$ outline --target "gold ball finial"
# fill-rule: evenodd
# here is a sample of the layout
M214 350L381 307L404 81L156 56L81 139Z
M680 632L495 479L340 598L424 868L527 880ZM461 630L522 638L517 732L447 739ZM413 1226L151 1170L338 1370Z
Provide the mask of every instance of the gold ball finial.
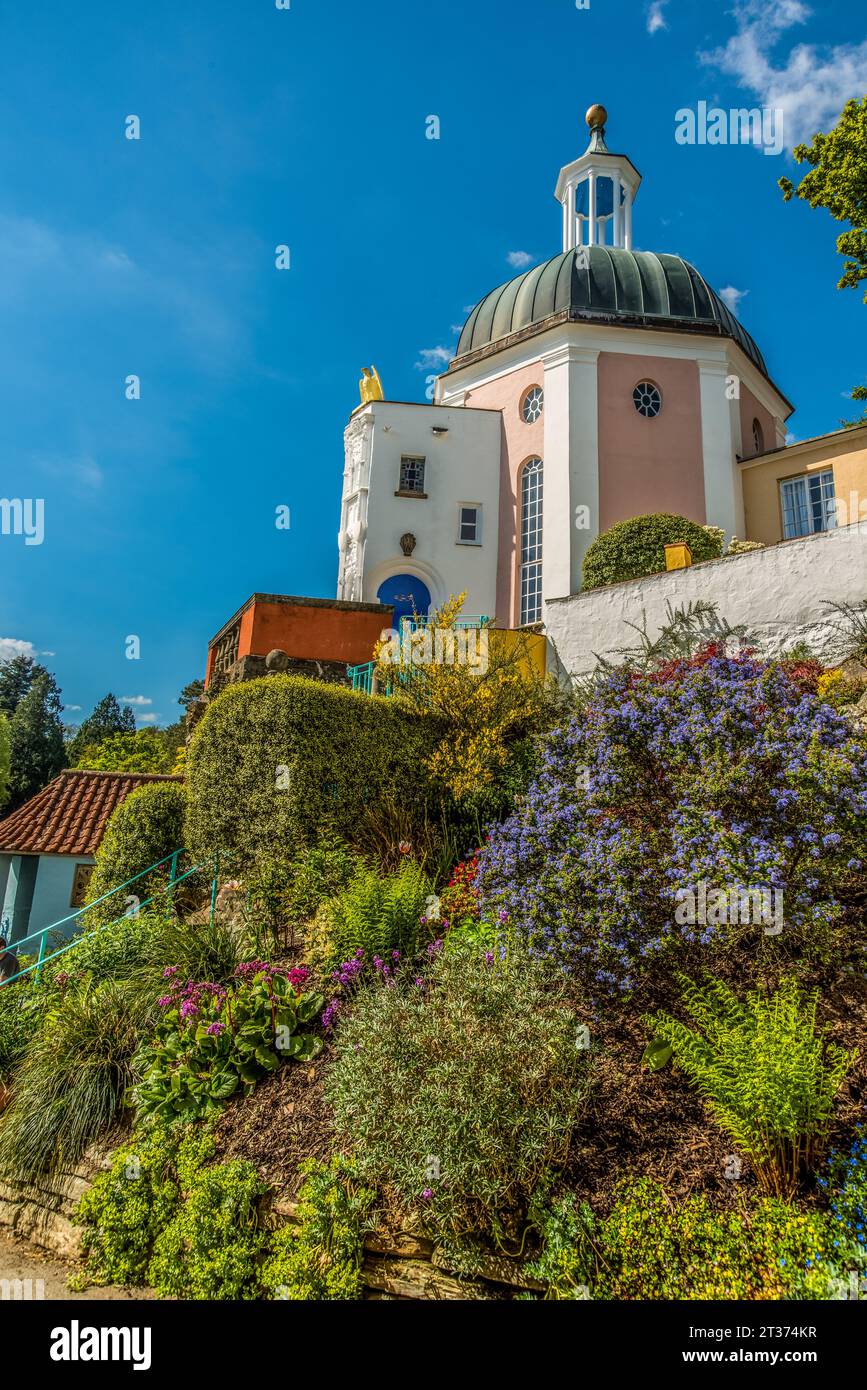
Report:
M600 104L593 104L587 111L585 119L587 124L591 129L606 125L608 118L608 114L606 108Z

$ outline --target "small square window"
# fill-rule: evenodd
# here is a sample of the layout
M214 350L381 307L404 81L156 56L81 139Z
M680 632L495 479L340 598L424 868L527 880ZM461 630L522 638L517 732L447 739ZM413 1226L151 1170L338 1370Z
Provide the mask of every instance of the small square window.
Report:
M402 456L400 463L399 491L403 493L424 494L425 457Z
M481 545L481 505L475 504L459 504L458 543Z
M71 909L78 909L84 906L90 881L94 871L95 865L91 864L80 863L75 865L70 905Z

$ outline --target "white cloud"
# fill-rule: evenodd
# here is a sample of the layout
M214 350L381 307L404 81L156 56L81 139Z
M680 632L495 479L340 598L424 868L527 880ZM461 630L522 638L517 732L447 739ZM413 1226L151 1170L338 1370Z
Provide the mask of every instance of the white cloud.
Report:
M440 346L420 350L419 359L414 365L418 370L426 370L447 365L454 355L453 350Z
M652 35L661 30L666 30L668 27L664 14L664 10L669 0L653 0L649 7L647 14L647 32Z
M147 706L153 703L152 698L141 695L135 695L133 696L124 696L120 697L120 703L132 706Z
M23 656L33 659L37 657L38 653L33 643L21 639L7 638L0 638L0 661L7 661L17 656Z
M753 94L762 106L782 112L785 145L790 148L803 141L809 143L814 133L832 129L848 99L862 96L867 87L867 41L834 45L799 43L775 59L772 53L788 30L806 23L814 11L801 0L738 0L733 10L737 31L724 46L698 55L702 61L733 77L738 84Z
M450 326L450 330L453 334L458 335L462 332L464 324L460 324L456 325L454 324Z
M476 304L465 305L463 312L468 315L474 310Z
M66 704L63 706L64 712L69 711L81 711L82 706L78 704Z
M517 250L508 253L506 258L508 263L513 267L519 269L527 268L533 261L533 256L525 251Z
M135 716L141 723L156 721L160 716L156 713L148 713Z
M737 314L740 302L750 291L744 290L740 290L732 286L727 286L719 291L720 297L733 314Z

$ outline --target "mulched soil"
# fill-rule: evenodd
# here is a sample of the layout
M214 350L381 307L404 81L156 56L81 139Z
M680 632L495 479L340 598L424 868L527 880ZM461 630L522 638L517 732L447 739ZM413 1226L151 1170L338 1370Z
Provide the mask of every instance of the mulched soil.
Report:
M334 1148L330 1111L324 1097L324 1076L332 1055L332 1048L328 1044L312 1062L286 1064L258 1085L250 1097L233 1100L220 1117L215 1131L222 1158L248 1158L282 1197L294 1198L303 1180L298 1171L300 1163L307 1158L326 1159Z

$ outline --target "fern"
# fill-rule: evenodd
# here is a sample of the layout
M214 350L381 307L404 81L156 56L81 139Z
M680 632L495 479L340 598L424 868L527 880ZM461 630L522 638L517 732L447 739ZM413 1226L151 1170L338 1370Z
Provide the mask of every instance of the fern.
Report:
M432 884L414 861L406 861L396 873L386 876L365 866L358 870L345 889L327 903L320 917L319 954L324 965L333 967L362 950L368 958L375 955L384 956L397 949L403 959L415 955L420 921Z
M694 1028L661 1011L645 1021L655 1029L654 1045L667 1044L676 1062L703 1096L716 1121L754 1165L760 1186L771 1195L787 1198L794 1193L801 1173L814 1167L824 1144L836 1094L857 1056L825 1041L824 1030L816 1028L817 992L803 994L792 977L785 978L772 996L753 990L742 1002L722 981L711 978L701 987L681 977L685 1007L696 1023Z

